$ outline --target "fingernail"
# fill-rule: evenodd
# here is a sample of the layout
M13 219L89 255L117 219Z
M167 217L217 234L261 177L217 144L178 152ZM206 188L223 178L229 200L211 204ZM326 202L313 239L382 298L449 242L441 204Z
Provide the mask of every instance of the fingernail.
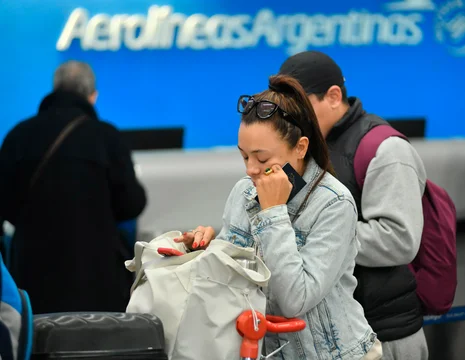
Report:
M202 240L200 243L200 247L203 247L205 245L205 241Z
M174 242L178 242L179 240L179 238L174 238L173 240Z
M192 248L195 249L199 246L198 245L197 243L193 243Z
M184 231L183 236L186 236L187 234L187 232L185 232Z

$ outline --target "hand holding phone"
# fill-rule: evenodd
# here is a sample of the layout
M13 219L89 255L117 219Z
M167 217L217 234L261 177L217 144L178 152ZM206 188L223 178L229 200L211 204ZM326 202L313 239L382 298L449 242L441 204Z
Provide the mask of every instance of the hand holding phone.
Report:
M267 176L258 181L256 185L257 189L257 197L255 198L260 204L263 209L274 206L288 203L307 183L305 181L293 167L288 162L281 168L278 166L272 167L272 172Z
M286 163L282 168L276 165L271 168L273 171L269 172L269 175L264 175L256 181L257 196L263 210L275 206L285 204L291 200L306 184L306 183L290 164Z
M305 188L306 182L294 168L288 163L287 163L282 167L283 171L287 174L288 178L291 183L293 187L291 192L287 201L288 203L304 186Z

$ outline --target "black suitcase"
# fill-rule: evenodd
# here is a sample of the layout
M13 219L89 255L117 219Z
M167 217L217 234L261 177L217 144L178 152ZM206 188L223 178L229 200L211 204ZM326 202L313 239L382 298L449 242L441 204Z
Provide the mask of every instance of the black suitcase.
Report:
M147 314L113 313L98 312L94 313L80 312L76 313L61 313L37 315L34 318L34 339L31 360L63 359L82 359L109 360L115 359L138 360L167 360L164 348L164 338L163 325L157 317Z

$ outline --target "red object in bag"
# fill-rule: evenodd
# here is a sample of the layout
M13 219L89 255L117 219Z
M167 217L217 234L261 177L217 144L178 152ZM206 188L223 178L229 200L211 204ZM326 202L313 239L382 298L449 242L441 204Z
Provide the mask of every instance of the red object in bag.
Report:
M181 256L186 255L177 249L160 247L160 248L157 249L157 251L160 255L167 256Z

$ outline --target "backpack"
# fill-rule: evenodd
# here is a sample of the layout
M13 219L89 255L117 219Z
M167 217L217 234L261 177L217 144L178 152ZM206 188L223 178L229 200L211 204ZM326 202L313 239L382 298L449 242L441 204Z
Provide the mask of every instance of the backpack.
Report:
M29 360L32 348L33 318L29 298L26 292L18 289L12 277L5 266L0 256L0 355L0 359L9 360Z
M427 179L422 200L424 223L420 247L415 259L408 266L415 276L417 284L416 292L423 306L424 315L438 315L446 313L451 307L454 299L457 283L456 242L456 209L452 200L444 189ZM361 140L355 153L354 164L355 175L358 186L362 190L369 163L375 156L379 145L389 137L396 136L408 141L407 137L388 125L378 125L370 130Z

